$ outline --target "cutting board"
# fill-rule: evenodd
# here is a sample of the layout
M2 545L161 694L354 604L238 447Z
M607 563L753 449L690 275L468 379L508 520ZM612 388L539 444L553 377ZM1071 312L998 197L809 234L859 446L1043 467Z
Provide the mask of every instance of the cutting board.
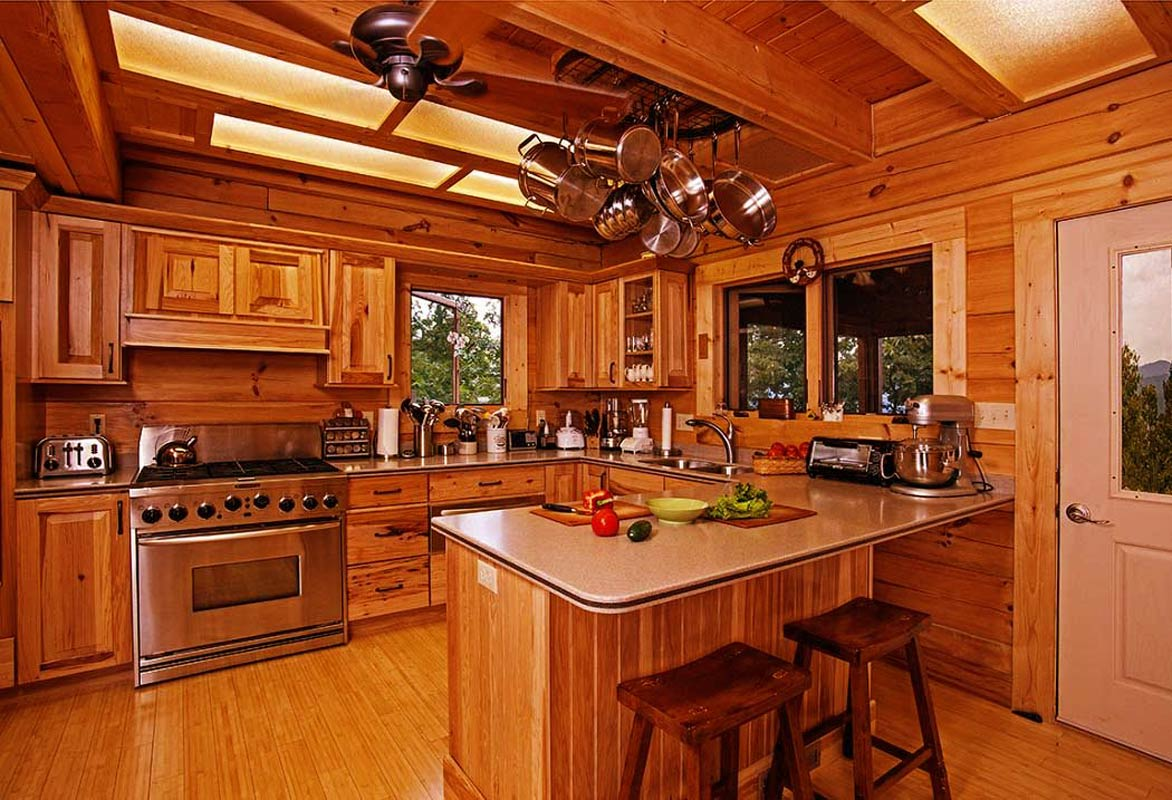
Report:
M720 523L740 528L756 528L790 521L816 515L815 511L801 508L779 505L774 505L766 517L750 519L718 519L706 518L706 521Z
M532 514L569 526L578 526L591 524L591 516L579 514L551 511L540 508L531 509ZM650 510L645 506L623 501L616 501L613 505L614 509L620 520L628 520L651 515Z

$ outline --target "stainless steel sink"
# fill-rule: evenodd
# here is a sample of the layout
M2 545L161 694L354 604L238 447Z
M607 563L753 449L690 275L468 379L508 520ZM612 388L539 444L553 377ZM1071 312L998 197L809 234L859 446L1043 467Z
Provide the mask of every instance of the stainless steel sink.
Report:
M643 459L640 463L671 468L687 471L700 472L707 474L731 476L751 471L750 467L738 464L728 464L709 461L685 458L656 458L652 459Z
M740 474L752 471L751 467L745 465L735 464L714 464L709 466L697 467L690 468L692 471L701 472L708 474L717 474L729 477Z

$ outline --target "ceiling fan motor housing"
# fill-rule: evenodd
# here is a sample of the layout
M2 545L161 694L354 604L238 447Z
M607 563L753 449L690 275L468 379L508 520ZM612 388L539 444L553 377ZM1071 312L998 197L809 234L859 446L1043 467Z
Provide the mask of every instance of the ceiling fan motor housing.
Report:
M423 99L432 81L432 77L426 68L417 64L412 55L390 57L384 63L385 70L384 81L387 88L396 99L403 102L415 102Z

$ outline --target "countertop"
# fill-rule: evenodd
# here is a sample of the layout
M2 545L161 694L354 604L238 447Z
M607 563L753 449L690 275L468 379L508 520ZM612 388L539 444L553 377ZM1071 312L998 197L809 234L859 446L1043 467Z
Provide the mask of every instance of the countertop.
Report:
M650 457L594 451L529 450L492 454L482 452L472 456L440 456L406 459L376 457L370 459L333 461L339 470L352 477L380 474L534 464L570 463L584 461L605 465L645 470L690 480L723 483L724 477L692 473L641 463L639 459ZM20 498L125 490L131 487L138 465L120 462L115 472L106 476L87 476L75 478L21 479L16 482L15 495Z
M766 489L775 503L815 510L816 516L753 529L742 529L711 521L684 526L663 525L653 520L653 535L646 542L632 543L624 535L608 538L594 536L589 526L570 527L534 515L527 509L489 511L433 518L433 526L449 537L542 585L577 606L596 613L618 613L834 553L868 545L1010 504L1013 499L1012 479L995 479L995 491L979 496L921 499L900 495L883 488L800 476L765 477L749 474L748 480ZM722 486L697 486L665 493L710 500L723 491ZM639 503L642 494L626 498Z

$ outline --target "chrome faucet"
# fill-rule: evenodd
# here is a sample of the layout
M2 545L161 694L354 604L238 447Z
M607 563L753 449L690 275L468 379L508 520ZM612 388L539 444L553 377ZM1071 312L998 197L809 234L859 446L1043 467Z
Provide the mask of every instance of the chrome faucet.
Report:
M736 433L733 421L729 416L718 410L713 416L723 420L727 425L727 432L715 423L709 420L695 417L687 420L686 424L691 427L701 426L711 429L718 435L725 450L727 464L735 463L735 439Z

